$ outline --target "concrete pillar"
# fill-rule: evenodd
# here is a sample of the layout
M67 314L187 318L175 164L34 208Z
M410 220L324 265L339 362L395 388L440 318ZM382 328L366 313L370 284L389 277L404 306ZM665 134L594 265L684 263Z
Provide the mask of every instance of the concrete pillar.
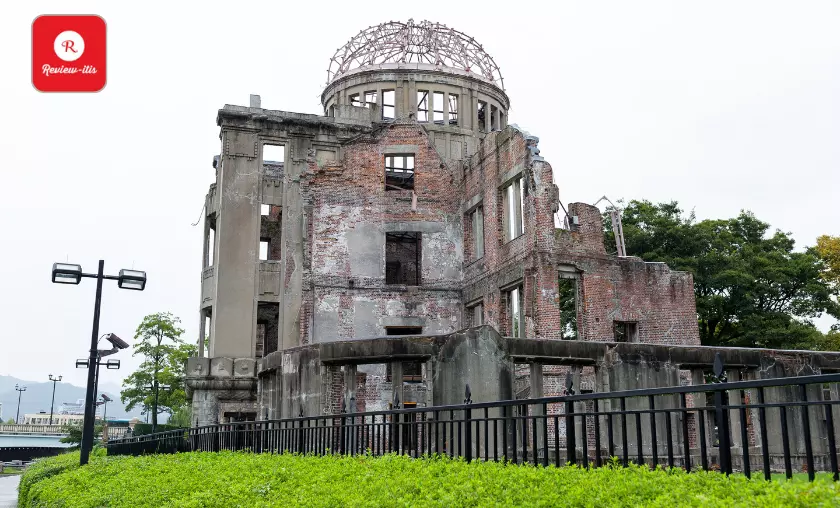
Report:
M200 312L199 337L198 340L198 357L204 357L206 325L206 312L203 308Z
M257 271L256 269L259 241L260 217L260 188L261 172L257 133L241 131L222 130L222 144L225 148L219 173L219 188L220 204L217 218L216 239L218 257L214 260L215 268L215 302L211 331L212 338L210 356L236 358L253 357L256 318ZM241 199L250 195L253 199Z
M737 409L733 409L728 411L730 434L730 442L733 448L733 454L737 453L741 453L741 448L743 444L741 433L741 412ZM733 390L728 392L729 405L740 405L743 401L741 390ZM735 382L740 381L740 370L736 368L726 369L727 382Z
M501 122L500 110L497 106L493 112L493 120L496 126L497 126L497 130L501 130L502 129Z
M357 384L357 374L358 370L356 365L346 365L343 367L344 371L344 377L345 395L344 393L345 406L348 413L353 413L357 412L358 405L356 400Z
M695 440L698 453L700 448L700 443L705 441L707 453L711 448L712 443L711 439L714 422L707 414L701 413L695 415ZM691 369L691 382L692 386L701 386L705 384L705 377L702 369ZM693 394L693 403L695 407L706 406L705 394L699 393ZM705 430L705 434L701 434L700 418L704 419Z
M529 377L530 383L530 398L535 399L544 397L544 387L543 368L542 364L534 362L530 364L530 373ZM543 419L537 418L537 434L534 438L536 447L538 451L538 456L542 456L546 437L544 431ZM544 417L545 415L542 405L532 405L532 415L536 417Z
M289 281L284 285L281 281L281 292L279 317L282 333L279 342L284 350L300 345L300 328L304 258L304 209L300 186L300 178L307 168L306 158L312 140L300 138L291 138L286 146L284 173L284 205L282 214L281 263L282 267L281 280Z
M445 90L443 93L443 117L444 125L449 125L449 92ZM447 154L449 151L449 147L450 145L448 135L447 137Z
M399 399L400 408L404 406L405 399L404 395L403 372L403 365L401 361L390 362L392 386L392 390L390 402L394 401L397 396Z

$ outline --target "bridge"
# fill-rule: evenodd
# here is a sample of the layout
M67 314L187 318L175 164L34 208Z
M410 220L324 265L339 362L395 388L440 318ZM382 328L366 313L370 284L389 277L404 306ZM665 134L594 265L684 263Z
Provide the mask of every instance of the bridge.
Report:
M0 425L0 462L8 462L14 460L29 461L35 458L55 455L74 445L66 443L61 443L60 439L66 436L58 426L42 425Z

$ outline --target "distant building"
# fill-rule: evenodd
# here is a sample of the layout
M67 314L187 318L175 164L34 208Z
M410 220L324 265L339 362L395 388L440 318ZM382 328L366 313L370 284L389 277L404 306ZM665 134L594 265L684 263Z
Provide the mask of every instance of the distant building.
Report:
M76 424L81 425L84 418L84 414L64 414L54 413L52 419L52 424L57 425ZM40 413L25 414L23 422L24 425L49 425L50 421L50 414L47 412L38 412Z

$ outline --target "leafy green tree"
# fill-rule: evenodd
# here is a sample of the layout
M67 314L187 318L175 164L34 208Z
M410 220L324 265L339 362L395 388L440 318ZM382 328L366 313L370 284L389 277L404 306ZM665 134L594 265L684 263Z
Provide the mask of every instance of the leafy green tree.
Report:
M4 424L11 425L17 424L16 423L14 418L9 418Z
M688 271L693 274L701 342L705 345L809 349L822 340L822 334L813 326L812 319L825 313L840 318L840 308L836 300L839 288L824 278L825 262L814 248L800 252L794 251L794 241L789 234L780 231L770 232L770 226L745 210L732 219L696 221L693 212L685 215L676 202L656 204L646 201L632 201L621 211L627 254L640 257L647 261L666 262L672 269ZM615 242L608 213L604 216L607 250L615 253Z
M153 426L157 426L158 415L162 413L171 414L186 404L186 398L184 380L186 359L196 354L196 346L187 344L180 338L185 331L179 327L180 319L169 313L155 313L145 317L137 329L135 336L134 355L142 355L144 359L138 369L124 380L121 398L128 412L137 406L143 407L150 411Z
M61 426L61 432L67 434L66 436L61 438L59 442L72 444L78 446L82 442L83 427L81 423L68 423ZM94 424L94 442L97 442L101 438L103 427L102 423L98 422Z
M188 402L175 410L173 412L168 422L170 425L185 428L191 427L192 412L191 407L188 400Z
M817 238L817 243L814 249L824 263L823 278L836 288L840 288L840 236L835 237L824 235Z

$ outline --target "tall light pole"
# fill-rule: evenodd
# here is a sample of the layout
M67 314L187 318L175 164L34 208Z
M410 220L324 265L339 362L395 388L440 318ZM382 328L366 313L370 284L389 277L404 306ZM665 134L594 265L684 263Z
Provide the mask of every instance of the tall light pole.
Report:
M19 386L17 383L15 386L15 390L19 392L19 397L18 401L17 412L15 422L17 424L19 424L19 416L21 397L23 391L26 391L27 387L25 386Z
M63 376L59 375L60 376L55 377L51 374L49 374L49 381L53 382L52 400L50 414L49 425L52 425L53 421L53 412L55 395L56 383L61 381Z
M104 260L99 260L97 274L83 273L80 264L54 263L52 270L52 283L79 284L82 278L95 278L97 282L94 312L88 364L88 374L82 438L80 449L80 465L87 465L93 444L95 405L94 395L95 385L95 378L100 353L97 348L103 280L117 280L119 288L143 291L146 281L146 272L121 269L118 276L104 275ZM119 343L113 341L115 348L122 349L129 346L122 339L116 338Z

